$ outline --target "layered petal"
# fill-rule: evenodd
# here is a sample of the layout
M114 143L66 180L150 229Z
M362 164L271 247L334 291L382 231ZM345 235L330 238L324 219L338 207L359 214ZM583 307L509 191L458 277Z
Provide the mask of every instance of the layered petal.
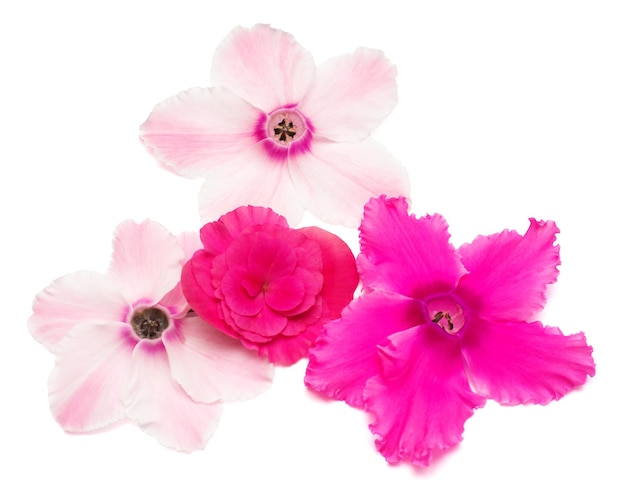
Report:
M219 400L228 401L248 400L270 388L273 377L273 366L253 352L243 347L239 341L225 335L198 317L189 317L180 321L178 332L166 333L163 337L163 342L167 351L171 368L172 376L195 402L211 403Z
M359 48L355 52L330 59L318 67L314 83L299 107L315 126L316 134L335 141L358 141L367 137L391 111L397 103L396 69L385 57L382 51L364 48Z
M218 170L209 171L205 174L206 180L199 193L200 216L203 222L209 222L217 219L222 215L243 205L260 205L265 206L286 217L290 225L297 225L301 220L304 210L301 199L295 189L291 179L289 169L285 162L273 160L271 156L266 153L263 142L259 142Z
M101 323L117 321L121 321L128 310L129 303L125 299L114 282L109 277L95 272L81 271L59 278L36 296L33 305L33 313L28 322L29 329L33 336L50 351L55 352L61 339L75 326L83 322Z
M315 66L312 56L288 33L260 24L251 28L237 27L230 33L216 49L212 65L212 81L214 85L227 87L257 107L267 112L286 105L298 103L309 88L315 74Z
M224 165L258 141L255 132L259 119L263 116L262 112L226 88L216 88L193 88L171 97L157 105L140 129L140 136L143 142L162 165L181 175L188 177L203 177L211 171L221 171Z
M417 298L452 290L465 270L456 251L449 241L448 227L444 218L437 214L420 218L408 214L408 204L405 198L391 199L382 197L370 200L365 207L364 217L360 229L361 253L357 259L357 265L365 288L378 288Z
M203 448L217 427L223 408L221 403L206 404L194 401L173 378L166 349L160 340L151 341L145 340L139 342L134 351L127 386L122 393L122 397L128 418L138 424L141 429L153 436L163 445L180 451L189 452Z
M395 160L387 150L374 140L369 139L358 143L338 143L321 140L312 140L310 152L290 158L289 165L290 174L299 199L311 212L325 222L357 227L361 219L364 205L370 198L385 194L393 196L409 196L409 180L407 171Z
M554 222L530 220L530 227L523 237L514 231L504 231L498 234L477 237L474 241L459 248L463 263L469 272L460 282L459 291L470 305L485 318L493 320L528 320L537 312L542 309L546 301L545 292L547 285L556 281L558 274L557 267L560 263L559 246L555 245L556 235L559 231Z
M363 393L366 410L374 414L375 419L370 428L376 438L376 447L390 464L406 460L418 465L428 465L433 454L461 442L465 421L473 414L473 410L484 405L485 398L472 392L465 375L459 340L443 333L435 325L427 324L391 335L387 344L378 348L381 372L368 381Z
M463 353L468 365L468 373L476 390L502 404L512 405L527 403L545 404L558 399L575 387L583 384L589 376L594 376L595 366L592 356L592 348L587 343L583 333L565 336L556 327L544 327L540 322L491 322L483 320L472 323L466 328L462 336Z
M127 381L133 351L136 341L129 326L121 323L92 324L88 323L75 325L58 345L56 365L49 379L49 396L52 413L61 426L68 432L86 432L104 428L125 418L121 397L121 392Z
M185 254L175 237L161 225L155 222L147 220L139 224L129 220L119 225L115 233L112 261L107 274L114 280L127 298L134 303L140 301L147 303L156 303L175 287L179 281Z
M378 373L378 346L383 345L389 335L408 329L424 322L423 312L418 302L401 295L379 291L375 291L363 295L346 307L341 317L327 324L309 354L310 359L305 378L305 384L309 387L323 393L328 397L345 401L352 406L363 407L362 392L367 380Z

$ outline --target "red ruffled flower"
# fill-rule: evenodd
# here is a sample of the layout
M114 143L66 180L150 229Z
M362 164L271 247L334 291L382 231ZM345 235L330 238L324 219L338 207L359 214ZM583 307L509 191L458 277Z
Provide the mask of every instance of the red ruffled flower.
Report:
M286 219L268 208L248 206L239 208L204 226L199 232L204 248L196 252L192 258L183 268L182 285L185 296L196 313L226 334L240 340L247 347L255 350L273 362L285 365L293 364L305 355L324 325L339 316L342 310L352 299L359 280L354 257L348 246L338 237L317 227L293 229L288 226Z

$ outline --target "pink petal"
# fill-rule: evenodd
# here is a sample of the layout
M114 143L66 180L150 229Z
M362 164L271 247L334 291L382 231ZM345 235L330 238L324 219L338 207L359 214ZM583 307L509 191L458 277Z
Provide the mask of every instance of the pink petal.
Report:
M268 286L265 295L265 300L268 306L274 310L280 312L288 312L298 306L303 300L305 296L305 286L302 277L288 276L284 276L273 279Z
M258 205L268 207L277 213L286 217L289 225L297 225L301 220L304 210L300 197L294 188L291 178L289 169L284 162L276 161L265 152L263 142L259 142L218 170L209 171L205 174L206 180L199 193L200 216L203 222L214 221L224 214L243 205Z
M180 451L189 452L203 448L217 427L222 410L222 403L204 404L192 400L182 388L172 377L166 349L160 340L152 342L143 339L137 346L133 354L128 386L124 389L122 398L129 418L138 424L141 429L153 436L163 445Z
M351 303L344 311L340 319L331 322L327 325L310 352L310 359L305 378L306 385L332 398L346 401L350 405L363 407L362 392L367 380L378 373L378 346L385 343L387 336L412 327L423 322L423 316L416 301L397 294L374 291L364 295Z
M315 126L316 134L335 141L357 141L366 138L392 110L397 102L396 69L385 57L381 51L364 48L359 48L353 53L336 57L320 65L313 85L302 102L299 108Z
M408 215L408 206L405 199L389 199L382 197L371 200L365 207L364 218L360 228L361 253L357 259L357 264L364 286L368 288L379 288L417 298L423 298L428 295L447 292L455 287L460 276L465 272L458 255L449 241L448 227L444 218L437 214L416 219L414 215Z
M506 231L489 236L479 236L470 244L463 245L459 250L463 263L469 272L459 283L459 294L469 295L469 300L475 295L480 295L480 299L474 303L474 307L480 309L480 313L487 319L526 320L542 309L546 301L545 294L546 286L556 281L558 275L559 255L559 246L555 245L556 235L559 231L554 222L539 222L530 218L531 225L525 235L521 236L514 231Z
M326 222L354 227L358 226L362 216L364 204L371 198L384 194L392 196L409 196L409 180L407 172L391 155L387 150L374 140L368 139L358 143L338 143L320 140L312 140L310 152L291 158L289 163L291 176L301 202L315 215Z
M86 321L101 323L121 320L128 310L129 303L124 299L116 285L107 276L93 272L82 271L65 276L56 280L52 284L37 295L33 304L33 313L28 322L29 329L33 336L49 350L54 352L62 338L70 331L73 326Z
M120 323L108 323L104 324L80 324L72 328L63 340L58 344L56 365L49 379L49 396L52 413L61 426L68 432L85 432L104 428L124 418L124 410L121 401L121 391L128 378L132 352L136 342L128 325Z
M369 427L376 437L376 446L383 456L391 463L407 460L417 465L428 465L434 452L447 449L461 441L465 421L473 414L473 410L484 405L485 399L471 391L465 374L459 341L439 331L438 327L428 324L394 334L389 339L389 344L378 348L382 373L373 377L367 384L363 393L366 409L375 415L375 420Z
M583 333L565 336L556 327L544 327L538 322L490 322L482 320L467 327L462 336L463 353L468 365L468 373L476 390L501 403L511 405L526 403L545 404L562 396L575 387L583 384L588 376L593 376L595 372L592 350L587 344Z
M352 301L359 279L354 256L348 245L338 236L317 227L306 227L298 230L309 238L317 242L321 247L323 263L323 286L321 295L330 312L330 318L334 319L338 317L345 306Z
M139 224L129 220L119 225L116 231L113 246L113 255L111 264L107 274L113 278L130 301L149 300L154 303L160 301L163 296L174 288L179 282L182 265L184 261L184 253L174 236L158 223L147 220Z
M257 347L259 355L267 358L270 362L278 365L289 366L294 364L306 356L319 334L320 328L313 326L307 328L302 332L294 336L290 336L283 334L277 336L269 342L260 344Z
M179 174L188 177L203 177L211 170L223 170L222 165L236 157L256 142L255 129L262 112L254 107L226 88L194 88L178 94L158 104L139 130L144 144L161 164Z
M225 86L267 113L279 107L299 102L310 86L315 73L315 65L311 55L288 33L260 24L250 28L236 27L215 50L212 66L212 83L217 86Z
M183 250L184 254L184 261L189 260L196 251L202 249L202 244L198 232L194 231L186 231L175 237L179 245Z
M168 353L173 377L194 400L206 403L210 403L218 400L227 401L238 401L252 398L270 388L273 377L273 366L253 352L243 347L240 342L225 335L198 317L191 317L179 320L180 332L164 334L163 341Z

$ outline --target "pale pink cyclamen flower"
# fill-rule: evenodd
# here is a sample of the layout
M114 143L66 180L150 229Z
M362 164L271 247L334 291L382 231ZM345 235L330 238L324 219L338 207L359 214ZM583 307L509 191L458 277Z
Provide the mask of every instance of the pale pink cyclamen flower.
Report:
M479 238L456 249L450 244L446 221L439 215L417 218L408 215L406 200L380 197L367 203L361 229L361 251L357 263L365 291L344 310L341 318L327 325L311 352L305 382L309 387L372 413L376 420L369 426L375 436L378 449L390 463L406 460L418 465L427 465L433 455L460 442L465 420L489 398L506 405L530 403L544 404L559 398L596 373L591 349L582 333L566 336L558 329L530 320L544 306L546 285L557 281L560 248L554 244L558 230L553 221L541 222L531 219L528 231L522 236L513 230Z
M71 274L56 280L36 297L28 327L34 337L56 356L56 364L49 380L49 398L53 416L66 431L74 433L97 431L129 419L166 446L181 451L191 451L203 448L217 426L222 410L222 402L247 399L267 390L274 374L271 365L195 316L189 315L189 307L182 293L179 282L182 266L199 244L198 236L187 233L176 238L159 224L148 221L138 224L127 220L118 227L114 240L112 261L106 274L84 271Z
M339 316L343 308L352 300L359 280L355 260L349 247L337 236L317 227L290 228L285 218L268 208L248 206L239 208L220 217L218 221L207 224L199 231L203 245L184 266L181 280L183 292L195 312L226 334L241 340L244 345L275 363L289 366L305 356L324 324Z
M163 166L182 176L207 178L199 195L201 219L205 222L216 220L221 214L247 204L266 206L285 216L293 227L299 224L305 208L326 222L358 227L363 206L370 197L382 194L409 196L408 173L370 134L391 111L397 102L396 69L379 50L360 48L354 52L331 59L316 67L311 55L289 34L265 25L257 25L251 28L236 27L215 51L212 67L212 88L191 88L157 105L139 131L143 142Z

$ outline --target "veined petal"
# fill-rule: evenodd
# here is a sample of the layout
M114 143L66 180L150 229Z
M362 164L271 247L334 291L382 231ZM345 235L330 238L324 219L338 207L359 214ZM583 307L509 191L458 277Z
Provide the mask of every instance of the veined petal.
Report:
M447 449L461 441L465 422L473 413L474 409L484 405L485 398L472 392L465 375L459 340L439 331L435 325L427 324L395 334L389 338L389 344L379 347L381 373L368 381L363 393L366 409L375 415L375 421L369 426L376 438L376 447L390 464L405 460L417 465L428 465L434 452Z
M353 53L333 58L318 66L315 81L299 107L315 126L316 134L335 141L358 141L367 137L391 111L397 103L396 69L385 57L382 51L364 48L359 48Z
M222 403L205 404L192 400L178 383L173 379L166 350L161 341L152 342L144 340L138 344L133 353L128 387L121 393L128 417L139 425L141 429L153 436L163 445L180 451L189 452L203 448L217 427L222 410Z
M463 245L459 249L463 263L469 272L459 283L459 292L484 317L490 320L527 320L543 308L546 300L545 295L546 286L556 281L558 274L557 267L560 263L559 246L554 244L559 230L553 221L546 222L530 219L530 226L524 237L513 231L504 231L498 234L477 237L472 243Z
M218 400L229 401L238 401L252 398L265 391L271 386L273 375L273 366L254 352L243 347L239 341L225 335L198 317L189 317L179 321L180 331L175 333L168 333L163 336L163 341L168 353L173 377L194 400L206 403L210 403Z
M392 196L409 196L409 180L407 172L391 155L384 147L374 140L368 139L358 143L338 143L320 140L312 140L310 152L290 157L289 167L294 186L302 203L315 215L326 222L354 227L358 226L362 216L364 204L371 198L384 194Z
M174 236L158 223L147 220L139 224L129 220L119 225L116 231L113 246L113 257L107 274L115 281L128 299L134 302L149 299L156 303L178 284L185 254Z
M564 336L558 328L542 326L540 322L492 322L481 320L469 326L462 335L462 345L463 353L468 365L468 373L476 390L502 404L512 405L526 403L544 404L557 399L575 387L583 384L588 376L593 376L595 372L591 346L587 345L584 333Z
M188 177L203 177L211 170L220 168L220 164L227 162L241 153L256 142L255 129L262 112L226 88L193 88L171 97L157 105L140 129L140 137L145 145L160 163L178 174Z
M408 204L405 198L393 199L382 197L367 202L360 230L361 252L357 259L357 265L365 288L378 288L417 298L452 290L465 270L456 251L449 241L448 227L444 218L437 214L418 218L408 214Z
M58 344L56 365L49 379L49 396L52 413L61 426L68 432L86 432L104 428L125 418L121 397L121 391L127 380L132 354L136 341L131 335L130 326L120 323L107 323L105 324L80 324L72 328L63 340Z
M102 323L106 322L121 321L129 305L114 282L109 277L95 272L81 271L59 278L36 296L33 305L33 313L28 322L29 329L33 336L49 350L54 352L62 338L76 325L82 322Z
M206 180L199 194L200 216L203 222L214 221L224 214L243 205L257 205L271 208L277 213L285 216L290 225L297 225L301 220L304 209L299 195L294 188L286 163L272 160L264 148L263 142L259 142L218 171L211 171L205 175Z
M197 250L202 249L202 244L198 232L186 231L176 236L177 241L183 250L184 254L184 261L188 261Z
M269 112L279 107L299 102L310 86L315 74L315 66L312 56L288 33L260 24L251 28L237 27L230 33L216 49L212 65L212 81L214 85L227 87L257 107Z
M339 319L329 323L310 351L310 359L305 378L305 385L332 398L345 401L352 406L363 407L362 392L366 381L378 373L378 346L384 344L388 336L423 323L423 315L416 301L397 294L375 291L363 295L348 305Z

